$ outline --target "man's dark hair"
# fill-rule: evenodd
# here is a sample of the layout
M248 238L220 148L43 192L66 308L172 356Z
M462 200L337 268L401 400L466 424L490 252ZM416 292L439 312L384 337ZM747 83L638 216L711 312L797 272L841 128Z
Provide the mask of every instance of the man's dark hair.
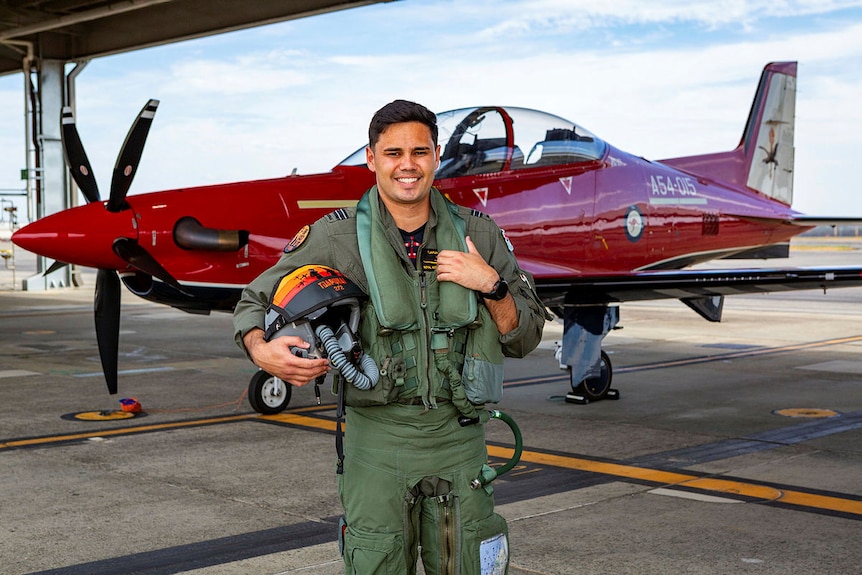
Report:
M373 148L376 144L381 134L392 124L408 122L419 122L429 127L435 148L437 144L438 132L435 114L420 104L404 100L396 100L383 107L375 113L369 126L369 145Z

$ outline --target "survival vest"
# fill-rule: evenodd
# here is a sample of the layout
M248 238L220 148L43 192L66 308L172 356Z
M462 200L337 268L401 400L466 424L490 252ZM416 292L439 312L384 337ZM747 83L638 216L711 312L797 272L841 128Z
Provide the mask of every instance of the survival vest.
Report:
M415 267L405 255L399 233L390 215L381 202L376 186L363 196L356 208L357 239L362 263L368 282L369 301L362 306L359 334L363 349L374 359L380 369L380 380L374 388L363 391L348 385L345 389L345 403L352 406L367 406L403 403L435 408L438 401L452 401L464 416L475 417L478 408L487 402L497 402L502 398L503 356L497 328L486 307L479 304L477 294L453 282L438 282L436 278L436 254L445 249L466 251L466 223L457 213L458 207L449 202L435 188L431 190L431 213Z

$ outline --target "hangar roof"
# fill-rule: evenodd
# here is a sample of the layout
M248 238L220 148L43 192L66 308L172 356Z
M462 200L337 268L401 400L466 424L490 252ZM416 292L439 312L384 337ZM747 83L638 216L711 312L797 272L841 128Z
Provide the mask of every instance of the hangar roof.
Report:
M84 0L0 0L0 75L21 71L23 58L27 55L28 46L32 46L33 54L37 58L69 61L85 59L266 24L391 0Z

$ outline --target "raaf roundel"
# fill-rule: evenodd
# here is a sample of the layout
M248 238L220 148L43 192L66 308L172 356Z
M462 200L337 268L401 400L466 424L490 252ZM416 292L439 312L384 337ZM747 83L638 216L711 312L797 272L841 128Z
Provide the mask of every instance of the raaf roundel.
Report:
M691 265L727 257L787 257L790 238L821 223L855 222L859 219L809 217L792 210L796 62L779 62L765 66L739 146L730 151L653 162L618 149L581 126L563 118L530 109L498 106L471 107L438 114L441 158L435 185L452 201L490 214L505 231L523 268L534 275L537 290L550 310L564 322L564 334L558 360L571 374L569 400L579 402L618 396L610 386L612 370L608 356L601 349L602 338L618 323L620 302L677 297L709 321L720 321L724 294L862 285L861 268L690 270ZM194 313L232 310L244 285L276 261L300 229L334 210L354 205L375 179L365 164L364 145L327 173L128 195L158 102L151 99L133 125L118 158L109 198L102 201L70 110L65 110L62 131L68 165L88 204L42 218L17 231L12 240L26 250L64 262L98 269L95 310L97 338L109 391L116 393L121 280L135 295ZM287 405L272 405L262 398L270 411Z

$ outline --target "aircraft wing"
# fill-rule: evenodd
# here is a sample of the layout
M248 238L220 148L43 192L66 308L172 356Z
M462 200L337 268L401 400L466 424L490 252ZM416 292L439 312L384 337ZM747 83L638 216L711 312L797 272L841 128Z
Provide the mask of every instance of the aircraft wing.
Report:
M762 268L698 270L638 271L622 274L558 277L535 277L536 289L550 309L565 305L591 305L661 299L691 300L733 295L784 291L862 286L862 267L833 267L829 268Z

